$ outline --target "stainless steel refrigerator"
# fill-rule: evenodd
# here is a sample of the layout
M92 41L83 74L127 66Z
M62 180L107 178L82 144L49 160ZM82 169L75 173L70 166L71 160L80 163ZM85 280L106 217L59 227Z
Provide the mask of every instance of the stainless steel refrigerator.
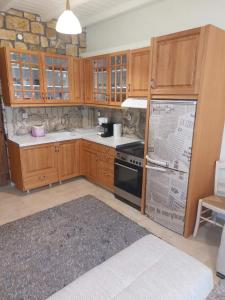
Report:
M193 133L195 121L196 107L196 101L184 100L185 101L173 100L151 100L150 105L149 139L148 138L147 169L146 196L146 214L154 221L180 234L183 234L184 228L184 221L187 195L189 174L192 148Z

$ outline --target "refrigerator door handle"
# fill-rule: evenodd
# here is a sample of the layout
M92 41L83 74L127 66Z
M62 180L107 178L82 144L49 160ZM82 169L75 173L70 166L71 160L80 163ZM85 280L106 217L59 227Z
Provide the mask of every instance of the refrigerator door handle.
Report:
M145 165L146 169L149 169L158 171L163 172L167 172L167 169L159 167L151 166L146 165L146 167Z
M168 167L169 166L168 162L160 161L152 159L147 155L146 156L146 160L151 163L159 165L164 167Z

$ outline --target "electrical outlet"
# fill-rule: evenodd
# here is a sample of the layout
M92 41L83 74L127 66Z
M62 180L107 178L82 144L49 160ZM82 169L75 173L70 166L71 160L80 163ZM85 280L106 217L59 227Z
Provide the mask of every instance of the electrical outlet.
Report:
M23 120L24 119L27 119L28 117L28 113L24 112L22 115Z

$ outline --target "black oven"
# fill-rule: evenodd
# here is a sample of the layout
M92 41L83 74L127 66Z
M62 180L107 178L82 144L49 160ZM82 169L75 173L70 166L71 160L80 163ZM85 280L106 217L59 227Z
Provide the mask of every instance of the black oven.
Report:
M143 158L138 157L126 153L121 151L121 149L117 149L114 168L114 188L115 196L120 199L123 199L135 205L136 206L140 207L142 190L143 166Z

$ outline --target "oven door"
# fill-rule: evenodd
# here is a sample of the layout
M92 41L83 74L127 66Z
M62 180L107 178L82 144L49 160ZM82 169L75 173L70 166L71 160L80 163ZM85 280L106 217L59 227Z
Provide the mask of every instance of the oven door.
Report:
M128 193L133 195L139 198L141 198L142 185L143 167L133 165L126 162L120 161L122 160L115 159L114 183L115 187L116 187L127 192Z

